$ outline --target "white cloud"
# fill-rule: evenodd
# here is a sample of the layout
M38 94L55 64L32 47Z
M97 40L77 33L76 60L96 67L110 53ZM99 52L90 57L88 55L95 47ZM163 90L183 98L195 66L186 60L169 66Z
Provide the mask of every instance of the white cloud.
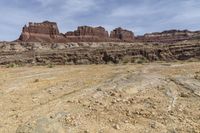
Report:
M151 8L145 5L143 6L137 6L139 7L135 6L126 5L124 6L120 6L119 8L113 9L113 10L110 15L112 17L135 17L139 16L150 15L154 13L156 13L156 11L151 9Z
M51 4L57 1L58 0L35 0L38 2L44 7L46 7Z
M75 15L75 14L79 13L83 13L89 11L90 11L96 7L97 5L95 0L66 0L61 7L65 14L69 16Z
M39 22L46 20L53 21L57 22L59 26L61 32L65 32L69 30L74 30L77 26L82 25L91 25L96 26L96 24L104 26L109 31L115 28L120 26L128 29L132 29L137 34L142 34L146 32L159 31L166 30L169 28L194 29L198 30L200 27L199 23L200 21L200 0L123 0L125 1L117 0L29 0L28 2L25 0L11 0L12 2L5 0L0 0L0 18L1 16L0 25L0 30L5 34L0 36L0 40L12 40L16 39L19 35L21 31L23 25L30 21Z

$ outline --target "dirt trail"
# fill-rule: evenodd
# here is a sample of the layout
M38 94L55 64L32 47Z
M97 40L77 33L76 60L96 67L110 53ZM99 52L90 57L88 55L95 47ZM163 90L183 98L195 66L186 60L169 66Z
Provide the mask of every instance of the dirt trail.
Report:
M105 133L116 132L153 132L165 133L176 132L189 132L200 133L200 102L199 104L200 80L197 78L200 71L200 63L194 62L192 63L162 63L119 65L93 65L71 66L55 66L54 68L40 67L36 67L0 68L0 132L10 133L14 132L21 133L43 133L88 132L100 132Z

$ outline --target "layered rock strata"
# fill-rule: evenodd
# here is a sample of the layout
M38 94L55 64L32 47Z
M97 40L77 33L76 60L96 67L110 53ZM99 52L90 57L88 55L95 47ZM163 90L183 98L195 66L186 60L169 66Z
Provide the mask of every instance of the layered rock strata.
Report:
M145 34L142 36L134 36L134 32L121 28L117 28L112 31L111 30L110 36L107 30L101 26L97 27L84 26L80 26L74 31L66 32L65 34L59 33L58 25L54 22L45 21L41 23L30 23L27 27L26 24L23 28L21 35L17 41L26 42L38 42L57 43L78 42L149 42L170 43L174 43L180 41L187 40L200 39L200 31L194 31L194 32L186 30L170 30L161 32L149 33Z
M67 32L65 34L59 33L58 27L56 23L54 22L45 21L41 23L29 23L29 25L27 27L26 24L23 28L21 35L17 41L28 42L46 42L50 43L54 42L57 43L76 42L131 42L134 40L134 36L133 32L120 28L118 28L114 30L111 32L111 36L109 36L109 34L104 27L98 26L100 27L80 26L76 29L78 30Z
M181 60L196 59L200 59L200 42L196 40L197 41L191 41L183 42L172 44L165 44L149 43L146 45L143 43L127 43L109 42L101 43L103 42L95 43L88 43L84 42L80 43L28 43L26 42L0 43L0 64L4 65L12 63L21 64L50 64L48 63L55 64L61 64L59 65L68 64L95 64L116 63L130 62L133 63L139 61L143 62L156 61L172 61Z
M134 41L134 33L131 31L126 30L121 28L122 27L120 27L115 29L111 32L110 36L111 38L118 39L120 41L126 41L130 42Z
M135 39L137 39L137 41L146 42L158 42L171 43L185 40L189 40L196 39L200 38L200 31L196 31L194 32L186 30L167 30L169 31L158 32L145 34L144 36L139 36Z
M78 29L72 32L67 32L65 35L66 39L70 41L77 42L82 42L80 41L86 42L90 42L107 41L109 40L109 36L108 31L104 30L106 29L102 27L93 27L85 26L82 26L78 27Z
M19 40L26 42L53 42L55 40L59 42L59 40L63 40L64 38L59 32L59 30L57 24L54 22L45 21L42 23L32 23L30 22L28 26L26 25L24 26L22 30L22 34L20 35Z

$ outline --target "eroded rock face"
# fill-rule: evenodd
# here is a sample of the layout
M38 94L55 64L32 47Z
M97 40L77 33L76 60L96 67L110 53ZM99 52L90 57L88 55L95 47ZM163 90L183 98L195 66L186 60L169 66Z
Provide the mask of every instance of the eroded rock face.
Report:
M120 28L120 27L113 30L110 34L110 37L108 31L104 28L100 26L99 27L81 26L76 29L78 30L68 32L64 34L60 33L57 24L54 22L45 21L41 23L30 23L27 27L26 24L23 28L22 33L20 37L17 41L28 42L38 42L57 43L78 42L155 42L170 43L174 43L179 41L195 39L200 39L200 31L194 31L196 32L185 30L171 30L160 32L151 33L145 34L142 36L137 36L135 37L133 32L131 31Z
M70 32L66 33L66 36L96 36L104 38L108 38L108 36L109 38L108 33L105 29L106 28L100 27L102 26L98 27L83 26L79 26L81 27L77 27L79 28L73 32Z
M54 40L58 40L62 38L63 38L61 34L60 34L56 23L54 22L45 21L41 23L31 23L31 21L27 27L26 24L23 28L22 33L19 39L20 41L31 42L52 42Z
M144 34L146 35L137 37L137 40L144 42L159 42L170 43L184 40L188 40L198 38L200 37L200 33L199 31L191 32L193 31L183 30L169 30L167 31L159 32Z
M41 65L46 64L57 64L61 65L68 64L91 64L122 63L132 62L165 61L184 60L195 59L200 60L200 43L197 39L196 41L189 41L178 43L172 44L168 44L148 43L148 45L144 45L144 43L129 43L107 42L93 42L61 43L33 43L25 42L21 43L17 42L13 43L0 43L0 65L11 64L9 63L24 64L32 64L32 63Z
M113 31L112 32L110 37L109 34L104 27L99 26L99 27L84 26L80 26L76 29L78 30L68 32L64 34L60 33L59 32L58 25L54 22L45 21L41 23L34 23L30 22L28 26L25 25L23 28L22 33L18 40L16 41L29 42L39 42L58 43L77 42L121 42L127 41L131 42L134 41L134 35L132 31L125 30L121 28L117 28Z
M112 38L118 39L122 41L134 41L134 33L131 31L126 30L119 27L119 28L114 29L111 33L110 36Z
M85 41L83 42L90 41L88 42L95 41L93 42L100 41L106 41L110 40L108 39L109 37L108 32L105 30L106 29L100 26L101 27L95 27L83 26L79 26L81 27L77 27L79 28L73 32L67 32L65 35L65 36L68 40L76 42L81 41Z

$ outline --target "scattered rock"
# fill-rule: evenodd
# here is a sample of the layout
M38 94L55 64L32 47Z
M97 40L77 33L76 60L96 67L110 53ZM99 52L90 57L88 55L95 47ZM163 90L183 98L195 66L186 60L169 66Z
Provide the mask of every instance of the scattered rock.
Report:
M114 124L113 127L114 129L119 130L120 130L120 126L118 124Z
M155 129L156 127L156 123L155 122L151 122L150 125L151 128Z
M35 83L39 82L39 79L35 79L34 82Z
M102 89L101 88L97 88L97 91L102 91Z
M189 95L188 93L181 92L180 95L180 97L186 98L190 96Z

